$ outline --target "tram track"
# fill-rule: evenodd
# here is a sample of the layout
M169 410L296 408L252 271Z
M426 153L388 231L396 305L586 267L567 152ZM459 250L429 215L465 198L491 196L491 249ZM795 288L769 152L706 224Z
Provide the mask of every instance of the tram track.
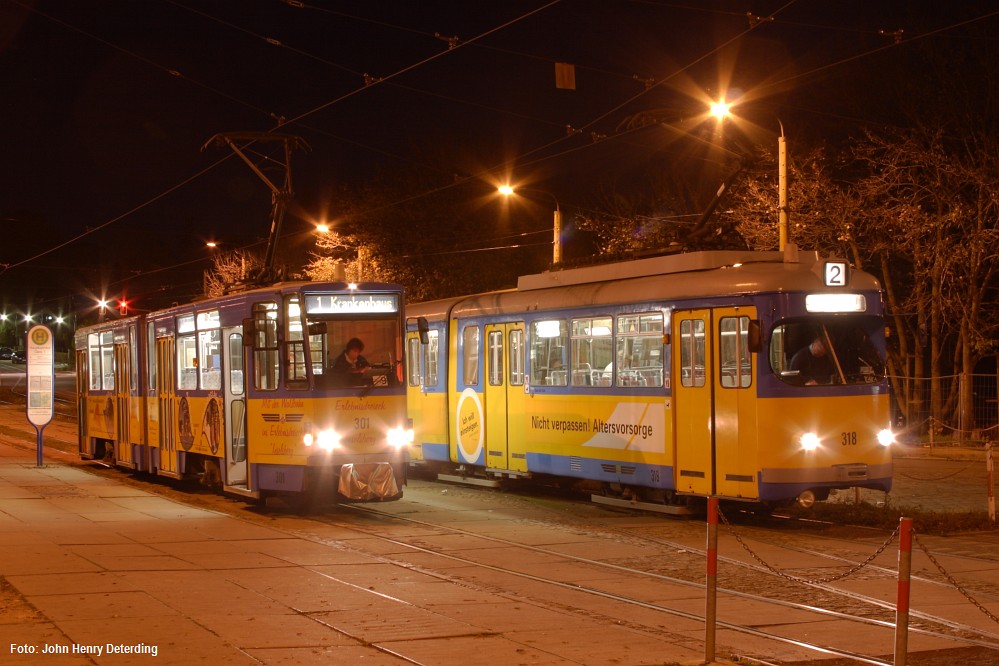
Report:
M896 605L871 596L840 588L826 582L810 580L807 576L800 574L785 574L771 570L766 566L749 562L734 557L718 556L720 562L761 574L787 579L804 586L868 605L874 608L894 613ZM850 570L860 568L873 572L883 579L893 580L897 579L897 570L868 562L848 558L813 549L799 547L751 536L754 541L784 550L834 562ZM969 639L967 643L992 648L999 648L999 633L991 632L963 623L953 621L943 617L910 608L909 617L946 627L954 631L970 633L990 640L984 641ZM642 536L638 537L667 547L686 549L706 557L706 551L686 543ZM950 589L950 584L934 578L918 575L911 575L910 582ZM990 590L976 590L976 593L994 600L999 597ZM748 538L742 535L738 540L744 543ZM909 628L913 631L923 631L918 628Z
M368 529L343 520L327 517L318 520L334 522L338 527L358 530L371 537L424 554L565 589L675 616L703 622L704 615L587 585L522 571L423 545L412 539L405 540L380 534L377 530ZM528 550L545 556L556 557L578 564L671 584L704 589L703 582L565 553L491 535L485 535L442 524L403 516L366 506L350 506L352 511L438 531L480 539L493 544ZM878 617L894 607L875 598L829 587L822 590L825 594L846 600L847 605L861 603L871 607L868 613L875 617L766 596L743 590L725 588L718 590L720 594L850 622L869 627L894 628L894 617ZM912 626L910 632L960 645L999 650L999 637L972 626L927 613L919 613L919 620L928 625L935 625L940 628ZM820 655L845 658L864 663L877 664L886 663L876 658L760 629L747 624L718 621L716 627L804 648ZM678 548L699 559L704 553L681 543L642 539L659 547ZM403 560L396 562L402 566L412 566ZM762 570L753 572L766 576L769 572Z

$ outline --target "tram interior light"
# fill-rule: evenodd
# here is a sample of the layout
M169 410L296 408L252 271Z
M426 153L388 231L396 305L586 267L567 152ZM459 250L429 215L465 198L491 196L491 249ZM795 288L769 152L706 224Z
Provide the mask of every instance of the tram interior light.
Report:
M819 447L821 443L820 438L814 433L809 432L802 435L799 440L802 448L806 451L813 451Z
M866 299L864 295L860 294L832 293L807 294L805 298L806 311L813 313L833 313L866 312Z
M555 338L560 336L561 330L560 321L554 320L537 321L535 330L538 336L542 338Z
M893 433L890 429L883 429L877 433L877 439L879 443L883 446L887 447L891 445L895 442L895 437Z

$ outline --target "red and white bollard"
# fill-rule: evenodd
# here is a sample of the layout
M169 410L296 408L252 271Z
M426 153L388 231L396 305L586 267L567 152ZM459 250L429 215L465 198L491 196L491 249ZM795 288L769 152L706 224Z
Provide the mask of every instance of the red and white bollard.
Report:
M900 518L900 524L897 597L896 608L895 655L894 666L905 666L907 662L907 648L911 568L912 540L912 518Z
M717 542L718 520L718 498L710 497L707 504L707 533L706 556L705 635L705 663L709 664L713 662L715 657L716 609L717 581Z

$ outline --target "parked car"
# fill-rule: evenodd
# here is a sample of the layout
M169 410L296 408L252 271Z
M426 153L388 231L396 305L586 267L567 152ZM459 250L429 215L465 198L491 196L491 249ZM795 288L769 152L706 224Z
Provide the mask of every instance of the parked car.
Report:
M8 347L0 347L0 360L10 360L13 353L12 348Z
M14 351L11 355L9 360L15 364L26 364L26 358L24 352L20 351Z

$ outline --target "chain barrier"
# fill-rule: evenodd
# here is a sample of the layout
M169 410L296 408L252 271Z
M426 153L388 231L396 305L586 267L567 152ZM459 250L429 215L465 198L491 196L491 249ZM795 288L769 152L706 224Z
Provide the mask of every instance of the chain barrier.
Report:
M995 623L999 624L999 618L986 608L978 601L949 574L921 541L913 529L913 537L915 542L949 584L953 586L958 591L970 602Z
M886 550L899 534L900 526L896 528L884 543L870 556L847 571L843 573L821 578L811 579L791 575L777 569L761 558L741 537L734 529L719 506L718 514L728 533L732 535L747 553L762 566L774 575L793 582L808 584L823 584L837 581L847 578L867 566Z
M962 468L952 473L938 477L924 478L903 473L897 470L893 470L894 474L907 479L924 482L936 482L955 477L980 464L978 461L972 461Z

